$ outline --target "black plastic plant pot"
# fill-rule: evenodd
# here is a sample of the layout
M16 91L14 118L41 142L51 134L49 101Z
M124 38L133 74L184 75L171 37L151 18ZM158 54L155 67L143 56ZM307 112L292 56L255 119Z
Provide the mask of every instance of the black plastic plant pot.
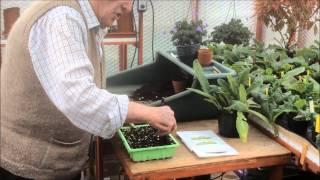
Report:
M295 120L292 118L293 119L288 119L288 129L293 132L303 137L306 137L307 133L307 130L309 125L309 121L301 120Z
M308 141L315 147L317 147L316 142L316 138L317 134L314 130L314 126L310 126L307 128L307 132L306 136Z
M278 117L275 122L277 122L275 123L285 128L285 129L289 129L288 127L288 123L289 115L288 113L284 113L279 116Z
M194 45L178 46L176 47L177 53L177 55L181 62L182 62L191 67L192 67L193 62L196 58L197 56L197 52L200 47L200 44L192 44Z
M193 44L193 45L177 46L176 47L177 51L177 55L180 57L181 56L186 56L193 55L197 54L198 49L200 48L200 44Z
M231 113L233 114L226 112L221 112L219 116L218 121L219 134L224 137L233 138L239 138L239 135L236 128L236 113Z
M182 56L178 56L178 57L180 60L182 62L190 67L194 66L193 65L193 62L196 58L197 54L193 54L193 55Z

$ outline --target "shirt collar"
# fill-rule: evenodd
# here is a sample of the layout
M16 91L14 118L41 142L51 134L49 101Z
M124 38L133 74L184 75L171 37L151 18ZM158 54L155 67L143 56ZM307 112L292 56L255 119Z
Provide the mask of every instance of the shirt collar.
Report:
M91 29L96 28L94 27L99 27L100 25L100 24L93 10L91 5L88 0L81 0L77 1L79 2L81 9L88 24L88 28Z
M101 38L105 36L107 34L108 30L107 28L103 29L100 27L100 23L97 18L93 10L91 5L88 0L79 0L79 2L81 9L82 10L86 20L88 24L88 28L91 29L96 29L98 33L98 34Z

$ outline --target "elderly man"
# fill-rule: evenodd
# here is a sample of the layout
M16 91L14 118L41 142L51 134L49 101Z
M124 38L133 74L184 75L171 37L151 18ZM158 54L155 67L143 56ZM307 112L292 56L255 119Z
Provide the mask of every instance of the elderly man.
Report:
M167 106L157 107L150 107L129 101L127 95L118 95L112 94L102 88L103 81L102 77L102 49L100 45L105 35L104 28L109 26L123 14L132 11L132 0L67 0L43 1L39 0L23 13L14 26L8 38L5 57L2 66L1 75L1 148L0 179L79 179L79 175L88 160L88 151L91 134L109 139L125 122L131 123L142 122L147 123L165 133L169 133L176 128L176 122L173 111Z

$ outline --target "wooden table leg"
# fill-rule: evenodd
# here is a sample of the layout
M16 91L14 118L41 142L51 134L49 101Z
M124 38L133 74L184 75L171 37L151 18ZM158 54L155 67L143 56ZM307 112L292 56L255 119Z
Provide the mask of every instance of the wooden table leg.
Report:
M102 139L100 137L96 137L96 150L95 154L96 168L96 180L103 180L103 162L102 145Z
M283 167L282 165L280 166L273 166L270 174L269 180L282 180L283 174Z

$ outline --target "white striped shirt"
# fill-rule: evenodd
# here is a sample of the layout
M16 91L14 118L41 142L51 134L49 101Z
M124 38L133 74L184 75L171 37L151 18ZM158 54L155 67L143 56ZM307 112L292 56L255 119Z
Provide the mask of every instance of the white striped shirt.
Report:
M80 13L71 7L63 6L59 6L49 11L34 24L31 31L28 44L34 69L37 76L49 98L60 111L76 126L92 134L106 138L111 138L118 128L122 126L126 118L128 111L128 105L129 101L127 95L114 95L105 90L98 88L94 83L93 77L94 73L93 66L87 55L88 49L88 36L85 22ZM102 51L101 45L105 32L99 27L99 23L90 4L87 0L80 0L80 5L86 20L88 23L88 29L98 29L97 44L102 59Z

